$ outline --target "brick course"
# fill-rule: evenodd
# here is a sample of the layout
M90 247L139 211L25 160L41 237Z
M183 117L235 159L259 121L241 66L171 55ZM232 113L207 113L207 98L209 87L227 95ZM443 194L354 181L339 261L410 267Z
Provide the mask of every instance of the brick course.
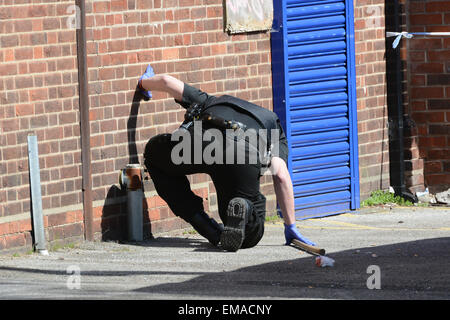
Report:
M43 210L53 210L63 206L79 204L81 200L80 188L76 188L80 163L79 154L79 127L77 93L76 47L75 30L69 29L65 23L69 15L66 10L74 1L44 1L40 3L28 1L0 1L0 74L1 78L0 95L0 135L2 136L1 153L2 170L0 170L1 198L7 199L0 201L0 218L10 222L1 221L0 243L5 247L11 247L31 244L30 236L31 226L29 218L30 210L27 142L26 138L29 133L37 134L39 146ZM52 226L48 226L47 233L51 232ZM66 217L71 214L60 213ZM69 235L76 235L76 230Z
M86 2L87 42L90 103L91 138L96 236L114 238L125 238L126 230L122 228L125 216L124 195L117 187L119 170L130 162L137 161L143 164L142 155L145 144L151 136L176 129L184 113L166 94L156 93L151 101L134 102L137 80L150 62L157 73L168 73L213 94L232 94L248 99L267 108L271 108L272 95L271 88L270 33L259 33L229 36L223 32L223 1L168 1L121 0ZM81 220L73 221L67 217L75 210L82 213L80 139L75 29L68 28L67 22L73 12L73 1L45 1L38 3L0 0L0 98L1 146L0 199L0 217L29 215L28 169L26 135L32 131L38 135L43 203L46 221L46 231L50 241L83 234ZM160 199L154 206L154 191L150 185L146 195L151 197L146 221L153 234L188 226L174 215ZM217 208L208 202L215 197L208 177L201 175L192 179L193 185L204 184L199 190L205 197L205 206L216 216ZM3 227L2 238L28 231ZM19 238L9 243L25 245L24 238ZM0 222L1 227L9 224Z

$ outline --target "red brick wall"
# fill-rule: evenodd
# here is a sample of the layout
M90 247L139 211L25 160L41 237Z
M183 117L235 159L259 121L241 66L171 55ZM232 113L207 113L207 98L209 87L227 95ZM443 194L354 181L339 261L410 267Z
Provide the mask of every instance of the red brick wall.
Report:
M250 100L267 108L272 108L270 45L270 33L255 33L230 36L223 32L223 0L97 0L87 2L87 38L91 133L94 222L96 238L109 239L123 239L126 235L126 193L118 187L119 171L132 161L143 163L142 155L145 144L155 134L171 131L178 126L184 116L184 110L165 94L156 93L151 101L133 102L137 80L150 62L157 73L167 73L213 94L232 94ZM30 1L0 0L0 249L29 246L31 242L30 208L26 135L32 132L38 135L45 228L47 239L51 241L83 237L83 213L81 187L81 162L76 49L76 32L66 24L72 16L74 1ZM156 193L150 179L145 182L147 236L150 232L155 234L188 226L183 221L175 217ZM205 206L213 215L217 215L216 197L214 187L206 175L190 176L193 190L205 198ZM268 211L273 214L275 207L271 179L263 177L262 189L268 199Z
M272 109L270 32L230 35L223 32L223 0L97 0L87 2L87 35L91 133L94 224L96 239L123 239L126 235L126 194L118 185L119 171L131 162L143 162L142 155L146 141L155 134L172 131L181 122L184 111L165 94L156 93L151 101L134 100L137 80L150 62L157 73L167 73L213 94L229 94L238 96ZM83 211L81 193L80 139L75 29L67 27L67 22L73 12L69 8L75 1L50 1L0 0L0 240L0 249L29 246L31 242L30 208L26 136L31 132L38 134L45 227L48 241L83 239ZM356 1L355 12L360 167L362 199L373 190L387 188L389 184L388 168L384 66L384 20L378 9L384 1ZM145 180L145 220L148 235L186 227L186 223L175 217L155 191L151 180ZM204 197L206 209L217 217L217 202L214 187L206 175L189 176L194 192ZM268 215L275 212L275 199L270 177L263 177L261 189L268 199Z
M0 249L27 245L31 243L30 207L28 170L27 135L34 132L37 136L40 161L43 209L49 215L44 218L49 241L65 238L78 237L82 235L82 216L79 204L81 200L79 118L78 112L76 46L75 31L67 28L68 8L74 1L43 1L39 3L27 1L0 0Z
M385 38L384 0L356 0L355 5L355 21L356 81L357 89L359 154L360 188L361 200L367 198L373 190L384 190L389 188L389 146L387 122L388 118L386 98L386 86Z
M426 37L418 36L405 41L404 45L407 49L408 68L407 77L409 98L407 112L415 123L412 134L416 141L411 144L413 151L412 164L423 162L425 167L421 173L420 166L411 175L409 186L414 187L420 180L420 176L424 174L424 183L436 192L450 187L450 126L448 122L450 117L450 37ZM407 7L409 32L450 32L450 1L411 1Z
M196 0L164 1L118 0L112 1L96 1L87 9L89 76L91 99L91 122L93 178L96 233L104 238L125 236L125 230L116 228L124 225L125 214L125 194L116 188L118 171L137 158L143 165L143 150L148 139L157 134L173 131L183 119L184 110L164 93L155 92L151 101L133 102L137 80L150 62L156 73L167 73L212 94L229 94L238 96L268 108L272 108L270 45L270 33L257 33L230 36L223 32L223 0ZM149 232L158 233L188 226L185 222L175 217L155 191L151 181L146 181L145 186L147 200L145 222L150 225ZM215 191L210 179L204 174L189 177L194 191L205 198L205 207L210 213L217 215ZM272 189L265 184L261 187L269 198L269 210L274 210L275 205L270 203ZM127 130L132 133L135 139L128 139ZM137 149L130 154L130 143Z

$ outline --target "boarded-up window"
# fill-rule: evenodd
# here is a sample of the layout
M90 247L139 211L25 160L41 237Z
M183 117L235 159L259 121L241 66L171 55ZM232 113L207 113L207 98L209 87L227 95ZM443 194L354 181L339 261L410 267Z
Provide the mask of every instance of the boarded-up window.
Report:
M273 21L273 0L225 0L226 10L226 31L233 34L246 32L271 30Z

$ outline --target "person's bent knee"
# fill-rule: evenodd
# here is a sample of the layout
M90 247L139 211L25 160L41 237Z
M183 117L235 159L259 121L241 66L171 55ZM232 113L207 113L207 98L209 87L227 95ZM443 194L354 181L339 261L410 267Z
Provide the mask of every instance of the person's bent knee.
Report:
M145 158L151 158L152 156L163 148L166 148L168 143L170 143L171 138L171 134L159 134L149 139L149 140L146 145L144 155Z
M167 161L165 158L165 153L170 151L171 134L160 134L150 138L145 147L144 156L144 161L148 171L152 165L158 165L158 163L163 163Z

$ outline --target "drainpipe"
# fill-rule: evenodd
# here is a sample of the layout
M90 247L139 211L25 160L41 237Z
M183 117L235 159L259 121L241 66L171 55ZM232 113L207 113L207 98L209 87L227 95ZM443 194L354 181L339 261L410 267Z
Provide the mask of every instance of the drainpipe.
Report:
M405 184L405 169L404 146L404 124L402 78L402 63L400 53L400 47L392 48L391 38L386 37L386 52L387 74L388 100L389 134L390 180L396 195L414 203L418 201L414 195L407 191ZM386 31L402 32L401 27L401 15L399 1L397 0L392 1L386 0L385 10L386 22Z
M128 241L143 241L143 205L144 195L142 179L143 168L138 164L128 164L125 169L121 170L119 177L119 182L122 188L126 188L127 194L127 211L128 233Z
M85 0L76 0L75 3L78 9L76 13L80 15L79 20L80 25L77 25L76 35L77 39L78 78L79 88L80 129L81 141L82 180L83 207L84 211L84 221L85 239L89 241L94 241L93 225L92 180L91 158L90 135L89 108L89 94L88 85L87 64L86 41L86 17Z

